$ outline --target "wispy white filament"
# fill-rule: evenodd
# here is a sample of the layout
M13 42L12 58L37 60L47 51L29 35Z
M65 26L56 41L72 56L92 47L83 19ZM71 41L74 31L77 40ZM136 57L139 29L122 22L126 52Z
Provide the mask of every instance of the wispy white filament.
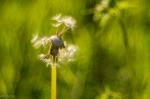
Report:
M59 57L58 61L61 63L65 62L69 62L74 60L74 57L76 53L78 48L76 47L78 46L73 45L69 45L64 49L60 50Z
M40 38L37 36L39 35L35 35L31 41L32 45L33 43L34 48L38 48L42 46L44 47L49 43L51 43L50 38L51 37L45 37L47 36Z
M37 57L43 62L46 63L47 68L49 65L52 65L52 60L49 58L44 58L47 56L45 54L41 54Z
M52 20L54 20L58 23L52 25L55 27L58 27L63 24L67 27L73 29L75 26L76 22L74 18L70 16L63 16L60 14L58 15L57 15L53 17L52 16Z

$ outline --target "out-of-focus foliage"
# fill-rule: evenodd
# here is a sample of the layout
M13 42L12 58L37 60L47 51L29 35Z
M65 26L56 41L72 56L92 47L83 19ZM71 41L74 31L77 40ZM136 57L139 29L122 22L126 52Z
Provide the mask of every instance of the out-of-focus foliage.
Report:
M31 44L31 40L34 34L39 34L39 36L49 36L55 34L56 29L52 25L51 17L57 14L69 15L75 18L77 22L76 28L72 32L68 31L64 37L67 42L78 46L78 52L75 58L75 61L58 66L57 82L58 88L57 95L58 99L150 99L150 43L150 29L149 31L150 23L150 13L149 0L0 0L0 99L12 98L13 99L50 99L50 67L46 67L37 57L41 50L35 50Z

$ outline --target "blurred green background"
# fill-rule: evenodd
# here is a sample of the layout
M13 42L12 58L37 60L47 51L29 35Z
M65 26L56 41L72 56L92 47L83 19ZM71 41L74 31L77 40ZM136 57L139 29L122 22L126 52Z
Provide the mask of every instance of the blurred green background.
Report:
M72 32L68 31L64 37L67 42L77 45L79 48L74 62L66 63L58 67L57 82L57 95L58 99L150 99L150 28L150 0L0 0L0 99L50 99L50 72L51 68L42 63L37 57L41 50L34 49L31 43L32 36L37 33L41 36L49 36L54 34L56 30L52 25L50 18L55 15L60 13L63 15L69 15L75 18L77 22L76 27Z

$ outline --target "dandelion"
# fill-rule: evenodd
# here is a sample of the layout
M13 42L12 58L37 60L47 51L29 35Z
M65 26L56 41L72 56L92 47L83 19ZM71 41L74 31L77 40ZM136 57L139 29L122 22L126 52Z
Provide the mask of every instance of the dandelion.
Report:
M63 25L63 28L60 29L60 31L57 31L56 34L49 37L45 37L39 38L38 35L35 35L31 41L31 42L35 48L38 48L42 46L42 47L49 46L48 52L47 54L43 54L43 53L39 55L39 59L45 63L46 63L46 67L47 66L51 65L51 99L56 99L56 88L57 90L56 81L57 72L56 69L56 65L59 63L61 63L73 61L73 57L75 56L75 52L77 51L77 47L74 45L69 45L65 46L64 41L62 37L62 36L67 30L72 29L75 25L76 21L71 17L70 16L66 16L62 17L59 13L59 15L52 17L53 18L51 19L56 21L56 24L53 24L53 26L58 28Z

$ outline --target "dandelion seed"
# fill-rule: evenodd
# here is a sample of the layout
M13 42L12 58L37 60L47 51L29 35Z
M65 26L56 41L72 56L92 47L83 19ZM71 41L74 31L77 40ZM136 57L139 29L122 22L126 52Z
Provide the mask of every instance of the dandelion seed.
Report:
M52 20L56 20L55 21L61 22L61 18L62 16L63 15L59 14L57 15L53 17L52 16Z
M36 48L36 49L42 46L45 47L49 42L50 44L50 37L45 37L39 38L36 36L32 38L34 39L31 40L32 45L33 43L34 48Z
M44 47L50 42L50 38L48 37L44 37L40 39L41 43L43 46Z
M55 27L58 27L63 24L67 27L73 29L74 28L76 23L75 19L70 16L61 16L61 14L57 15L53 17L52 16L52 20L54 20L58 23L52 25Z
M46 63L46 67L49 67L47 66L52 65L52 61L50 59L46 58L46 55L45 54L41 54L40 53L39 58L42 62Z
M36 42L38 38L38 34L35 34L32 39L31 42L32 43Z
M60 51L59 58L59 62L62 63L66 62L70 62L74 60L74 57L77 51L77 47L74 45L68 45L67 48L64 49Z
M62 21L63 21L64 24L68 27L72 29L75 27L76 22L72 17L68 16L67 16L65 17L64 17Z
M60 27L58 26L62 25L62 23L55 23L57 24L52 24L54 28L55 27Z

